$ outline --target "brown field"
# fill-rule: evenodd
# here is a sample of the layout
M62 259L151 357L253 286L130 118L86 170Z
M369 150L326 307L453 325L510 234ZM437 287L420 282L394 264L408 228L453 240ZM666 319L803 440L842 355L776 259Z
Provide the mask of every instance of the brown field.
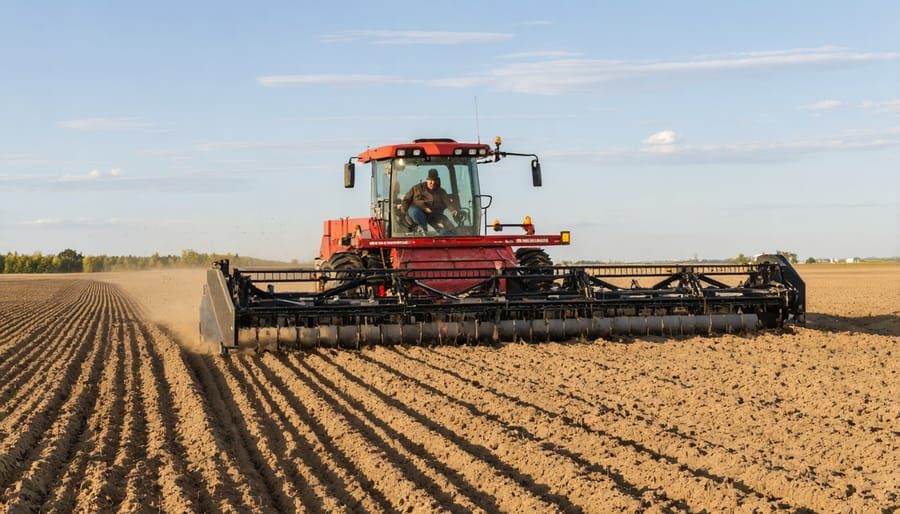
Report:
M0 290L0 507L10 512L49 511L279 512L283 511L486 512L896 512L900 504L900 265L816 265L799 267L808 285L808 325L749 337L731 336L476 347L394 347L295 354L206 355L197 345L197 314L203 270L55 276L1 276Z

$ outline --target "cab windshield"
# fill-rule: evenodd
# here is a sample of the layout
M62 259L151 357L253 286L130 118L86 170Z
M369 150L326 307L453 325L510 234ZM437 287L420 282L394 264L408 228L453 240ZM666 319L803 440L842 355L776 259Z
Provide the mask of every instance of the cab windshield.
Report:
M423 158L397 158L375 162L373 172L373 207L376 217L383 218L389 227L389 234L394 237L426 237L479 235L481 224L481 208L476 159L468 157L427 157ZM450 206L442 212L429 212L427 232L407 213L400 208L411 189L422 183L424 188L426 179L433 168L437 174L436 186L443 189L449 198Z

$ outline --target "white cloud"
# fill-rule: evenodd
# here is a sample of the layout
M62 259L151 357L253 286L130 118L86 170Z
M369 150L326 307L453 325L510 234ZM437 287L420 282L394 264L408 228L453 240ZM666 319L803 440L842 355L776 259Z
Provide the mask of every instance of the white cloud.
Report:
M880 112L895 114L900 114L900 99L884 102L879 107Z
M104 173L99 170L95 169L83 174L65 174L57 180L60 182L76 182L97 181L107 177L119 178L125 175L125 171L117 168Z
M519 59L542 58L558 58L577 57L583 54L574 52L562 51L547 50L541 51L523 52L499 55L498 58L507 59Z
M873 109L875 112L883 114L900 114L900 99L895 99L884 102L875 102L867 101L862 103L860 107L867 109Z
M80 130L110 130L114 131L121 130L130 130L144 128L150 125L140 120L142 118L92 118L90 119L68 120L57 122L58 127Z
M818 49L802 49L736 54L716 57L704 56L687 59L651 62L633 62L613 60L585 59L562 59L515 63L479 74L469 76L433 80L428 83L435 86L463 87L492 86L498 89L523 93L553 95L582 90L589 90L610 82L628 79L650 79L659 77L713 75L729 76L742 71L771 71L821 67L847 66L867 62L900 60L900 52L866 53L830 47L823 47Z
M327 43L333 43L363 40L371 44L388 45L453 45L502 40L513 38L513 34L505 33L481 32L418 31L376 30L356 30L325 34L320 41Z
M54 218L43 218L27 221L21 221L21 225L32 227L59 228L91 227L93 228L120 225L120 220L116 217L107 219L96 219L80 218L76 219Z
M261 85L266 87L320 85L368 86L378 86L403 82L401 78L382 75L362 74L306 74L302 75L280 75L262 76L257 78L257 82Z
M63 175L58 181L62 182L91 181L96 180L100 177L100 171L95 169L89 172L82 174L77 175L69 174Z
M721 56L704 56L670 61L642 62L574 58L575 54L558 51L540 51L501 55L502 58L531 59L531 62L518 62L465 76L456 76L427 80L372 74L309 74L261 76L256 79L259 84L266 87L317 85L369 86L405 83L458 88L491 87L499 90L530 94L556 95L579 91L589 91L611 82L629 79L661 80L666 77L683 76L691 77L717 75L730 77L741 71L753 72L822 67L847 66L866 62L900 60L900 52L866 53L831 47L821 47L744 53ZM487 34L483 33L405 33L421 35L423 41L433 37L433 41L443 40L435 35L457 34L457 39L447 36L443 41L463 41L461 34ZM343 37L372 37L382 31L342 32Z
M22 222L22 224L30 226L44 226L61 225L66 222L61 218L41 218L35 220Z
M696 164L716 162L744 163L766 161L781 161L794 159L807 155L886 148L900 148L900 126L879 130L851 131L830 138L818 140L802 140L790 142L750 141L725 144L689 145L668 142L666 137L654 138L664 131L647 138L643 142L659 141L650 146L630 147L619 147L546 151L541 155L545 158L576 158L580 160L591 159L604 162L611 161L627 164L645 164L649 162L673 164Z
M128 177L123 169L115 169L105 172L94 170L81 174L50 175L26 174L12 176L0 174L0 190L6 191L47 192L78 193L83 192L106 193L137 192L141 193L158 192L179 192L213 194L223 192L240 191L246 189L245 176L257 175L260 167L256 166L243 175L239 173L225 174L219 172L209 173L190 171L183 171L175 175L140 177ZM291 170L297 170L295 165Z
M653 145L670 145L676 142L678 137L674 131L670 130L663 130L652 135L642 141L643 143Z
M814 47L787 49L743 52L734 53L735 56L748 57L765 57L770 56L797 55L807 53L836 52L849 50L847 49L848 48L830 45L825 45L818 47Z
M836 109L842 105L842 102L838 100L828 99L816 102L812 104L802 105L800 109L808 110L821 111L830 111Z
M59 165L65 164L67 161L55 159L50 159L42 158L27 154L0 154L0 167L9 167L50 165L54 164Z

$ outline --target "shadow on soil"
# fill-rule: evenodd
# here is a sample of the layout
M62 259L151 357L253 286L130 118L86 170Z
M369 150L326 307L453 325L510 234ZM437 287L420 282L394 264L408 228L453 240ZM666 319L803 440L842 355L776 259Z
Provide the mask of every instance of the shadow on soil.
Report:
M875 335L900 336L900 316L891 314L857 317L849 317L815 313L807 313L807 327L818 330L833 332L844 332L851 331Z

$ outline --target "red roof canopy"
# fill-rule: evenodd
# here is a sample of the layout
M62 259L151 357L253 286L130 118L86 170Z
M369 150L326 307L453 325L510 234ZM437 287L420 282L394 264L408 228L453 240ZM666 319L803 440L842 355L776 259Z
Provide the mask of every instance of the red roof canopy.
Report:
M476 143L463 143L454 141L450 139L422 139L409 143L383 146L366 150L358 155L358 159L361 164L373 160L379 160L395 157L398 149L406 149L411 150L417 148L422 149L424 156L453 156L456 149L460 148L464 150L463 155L468 155L468 149L484 149L487 155L491 155L491 149L489 145ZM408 151L407 157L413 157L412 153ZM480 156L484 157L485 153Z

